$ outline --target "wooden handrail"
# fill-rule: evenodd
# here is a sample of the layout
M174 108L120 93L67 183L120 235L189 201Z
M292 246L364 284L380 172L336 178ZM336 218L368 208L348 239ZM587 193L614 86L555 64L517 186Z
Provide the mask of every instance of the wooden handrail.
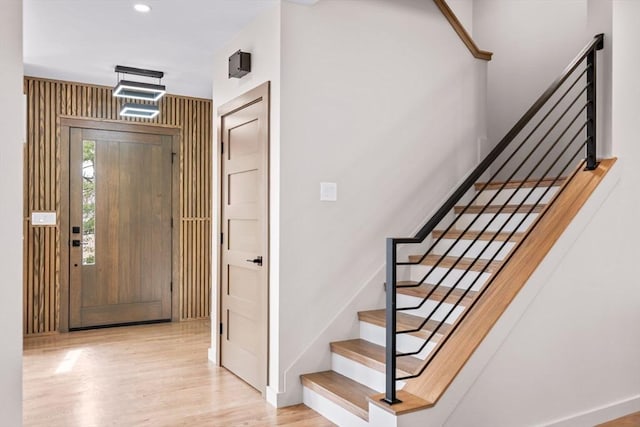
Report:
M489 61L492 57L493 53L488 51L480 50L458 19L455 14L448 5L445 0L434 0L434 1L453 28L472 54L476 58Z

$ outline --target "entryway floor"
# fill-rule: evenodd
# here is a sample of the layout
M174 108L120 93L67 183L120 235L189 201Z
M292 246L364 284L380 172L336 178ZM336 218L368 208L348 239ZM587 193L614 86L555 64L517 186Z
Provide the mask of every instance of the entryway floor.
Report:
M23 374L24 388L24 426L71 427L114 426L281 426L313 427L334 425L303 405L276 410L264 401L259 393L229 372L207 361L207 351L210 345L210 321L203 320L94 330L27 338L24 342Z

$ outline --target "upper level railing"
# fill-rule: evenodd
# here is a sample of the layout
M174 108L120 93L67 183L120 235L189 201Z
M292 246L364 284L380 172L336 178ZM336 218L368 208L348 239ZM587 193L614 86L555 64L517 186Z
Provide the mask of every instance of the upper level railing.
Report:
M585 47L506 135L466 178L414 237L388 238L386 242L387 260L386 285L386 388L384 401L390 404L398 403L395 382L420 376L467 314L473 310L474 303L492 285L490 280L480 288L480 281L498 255L505 252L508 243L526 221L529 214L538 211L543 201L547 200L550 189L577 166L580 153L584 152L586 169L593 170L596 166L596 51L603 49L604 34L599 34ZM398 288L416 288L422 286L427 291L419 304L397 307ZM397 349L397 336L421 331L429 325L427 336L418 347ZM396 371L398 359L413 356L425 357L418 370L410 375L399 376ZM414 327L397 330L397 312L419 310L422 321ZM407 269L428 259L432 262L427 272L420 280L409 282L402 280L409 275ZM491 238L483 242L483 248L478 256L464 258L485 231ZM457 246L462 237L470 230L479 230L468 246ZM455 227L459 232L452 244L443 242L445 235ZM494 190L493 196L479 204L478 197L487 188ZM472 218L468 223L462 223L452 213L454 207L459 215L466 215ZM473 293L477 295L461 312L461 303ZM407 254L417 245L421 255L408 258ZM494 216L485 224L480 216L490 211ZM437 292L439 303L425 304ZM486 182L475 192L474 184L482 179ZM525 187L525 181L535 181L533 186ZM535 187L544 182L544 189L538 191ZM441 227L436 237L432 235L436 227ZM455 283L443 284L447 278ZM518 182L515 188L507 182ZM515 195L522 189L526 194Z

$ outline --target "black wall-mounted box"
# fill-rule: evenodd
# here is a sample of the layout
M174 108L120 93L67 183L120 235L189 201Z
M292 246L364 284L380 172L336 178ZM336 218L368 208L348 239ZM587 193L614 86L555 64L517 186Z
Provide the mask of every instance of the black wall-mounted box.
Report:
M229 78L240 78L248 74L251 70L251 54L240 50L239 50L229 57Z

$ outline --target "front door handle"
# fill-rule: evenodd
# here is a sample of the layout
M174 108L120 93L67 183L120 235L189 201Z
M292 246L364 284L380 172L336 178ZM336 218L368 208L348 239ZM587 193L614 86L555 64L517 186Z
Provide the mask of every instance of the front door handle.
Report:
M252 259L248 259L245 261L250 262L251 262L260 266L262 266L263 262L263 257L261 256L257 256L256 258Z
M80 240L72 240L72 246L75 247L80 247L82 243L81 242Z

